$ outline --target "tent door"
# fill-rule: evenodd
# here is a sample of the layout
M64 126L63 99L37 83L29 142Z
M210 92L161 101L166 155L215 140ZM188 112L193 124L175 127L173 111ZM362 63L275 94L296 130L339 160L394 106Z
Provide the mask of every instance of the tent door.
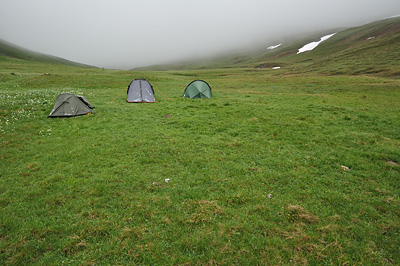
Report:
M143 102L143 98L142 85L142 81L140 81L140 98Z

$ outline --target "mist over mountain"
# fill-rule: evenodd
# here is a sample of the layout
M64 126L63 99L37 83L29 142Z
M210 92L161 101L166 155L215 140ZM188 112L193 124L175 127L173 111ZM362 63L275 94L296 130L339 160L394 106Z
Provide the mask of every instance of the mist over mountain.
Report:
M313 72L332 75L349 74L355 75L360 74L370 74L382 76L400 76L400 63L398 59L400 55L400 17L395 17L365 24L361 26L344 29L328 29L315 32L313 34L295 35L290 38L282 38L272 43L268 41L262 45L255 45L249 50L222 52L216 56L206 56L190 60L177 60L173 63L163 64L156 64L151 66L135 68L133 70L191 70L222 68L251 68L261 70L272 70L282 74L291 74ZM0 40L0 61L14 59L75 66L88 66L57 57L35 52L15 45L5 41Z
M72 66L85 67L94 67L91 66L75 62L58 57L36 52L16 45L1 39L0 40L0 55L4 58L12 58L46 63L61 64ZM0 63L3 59L0 57Z
M302 0L269 1L257 0L212 0L192 1L174 0L168 1L146 0L126 0L108 1L104 0L64 1L42 0L33 1L27 0L1 0L0 5L0 38L31 50L98 67L128 69L136 67L218 55L229 51L246 50L258 45L326 29L359 26L371 21L400 14L400 0L340 0L336 1Z
M137 68L134 70L177 70L223 68L253 68L262 71L273 71L277 74L305 74L309 72L333 75L358 75L367 74L396 77L400 75L400 63L398 59L400 54L400 17L371 22L362 26L345 29L330 29L303 36L296 39L287 39L282 42L264 46L250 52L228 54L201 60L182 61L174 64L157 65L141 68Z

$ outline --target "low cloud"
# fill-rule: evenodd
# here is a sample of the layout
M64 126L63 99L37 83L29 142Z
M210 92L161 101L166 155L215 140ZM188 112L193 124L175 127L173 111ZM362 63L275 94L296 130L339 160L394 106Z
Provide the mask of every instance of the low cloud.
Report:
M229 50L249 48L256 44L275 45L275 40L297 34L332 28L356 26L372 21L400 14L400 0L342 0L332 1L310 0L285 0L276 2L260 0L203 0L199 1L175 0L164 1L158 0L117 0L113 1L105 0L35 0L0 0L0 38L32 50L65 58L70 60L106 68L119 68L124 69L179 60L215 55Z

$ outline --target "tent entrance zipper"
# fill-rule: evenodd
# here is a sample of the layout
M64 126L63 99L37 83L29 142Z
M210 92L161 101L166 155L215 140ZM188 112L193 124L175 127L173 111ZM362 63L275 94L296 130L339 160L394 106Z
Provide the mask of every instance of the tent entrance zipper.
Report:
M142 94L143 96L142 89L142 81L140 81L140 100L143 101L143 97Z

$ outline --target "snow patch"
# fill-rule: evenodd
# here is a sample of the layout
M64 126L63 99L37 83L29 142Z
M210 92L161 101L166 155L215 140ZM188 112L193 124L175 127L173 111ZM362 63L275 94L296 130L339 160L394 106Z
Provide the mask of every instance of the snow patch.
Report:
M321 41L316 42L312 42L306 45L299 49L297 54L299 54L303 52L310 51L317 47L320 43L327 40L336 34L337 33L335 33L328 35L324 36L319 40Z
M274 67L271 69L276 70L282 68L280 67Z
M277 48L282 45L282 43L274 46L267 47L269 48L266 49L272 50Z

